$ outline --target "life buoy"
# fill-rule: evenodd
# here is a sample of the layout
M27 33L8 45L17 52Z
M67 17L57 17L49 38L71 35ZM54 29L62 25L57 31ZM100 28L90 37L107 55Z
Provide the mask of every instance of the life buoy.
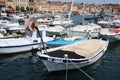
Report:
M29 29L31 31L35 31L37 29L34 27L38 27L38 23L37 20L33 19L29 19L27 23L27 29Z

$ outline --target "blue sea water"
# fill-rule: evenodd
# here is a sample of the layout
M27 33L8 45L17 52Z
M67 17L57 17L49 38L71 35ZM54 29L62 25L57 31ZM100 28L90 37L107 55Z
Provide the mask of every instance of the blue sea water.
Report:
M34 53L36 53L37 52L27 52L25 53L18 54L6 55L0 55L0 80L65 80L65 71L60 72L48 73L45 67L41 61L36 61L38 60L37 57ZM110 43L107 50L105 54L99 61L92 65L86 67L81 69L83 70L88 74L95 80L120 80L120 42L118 41L119 42ZM86 76L83 73L77 69L73 70L68 71L68 73L67 80L91 80ZM72 18L76 19L76 24L79 24L78 20L79 16L75 16ZM34 57L33 55L34 54Z

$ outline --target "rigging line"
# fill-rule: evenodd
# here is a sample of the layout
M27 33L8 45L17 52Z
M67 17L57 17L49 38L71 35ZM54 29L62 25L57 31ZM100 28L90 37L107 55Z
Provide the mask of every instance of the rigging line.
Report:
M84 71L78 66L70 60L71 63L75 66L84 74L91 80L94 80L91 76Z

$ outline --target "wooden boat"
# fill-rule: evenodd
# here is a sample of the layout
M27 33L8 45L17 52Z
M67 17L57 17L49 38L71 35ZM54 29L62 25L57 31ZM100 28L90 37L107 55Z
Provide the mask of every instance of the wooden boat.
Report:
M19 38L12 38L4 39L0 39L0 54L1 54L16 53L25 51L29 51L33 49L38 48L38 46L41 46L41 40L37 32L38 31L32 31L34 32L30 31L27 31L26 33L26 37L22 38L23 37ZM49 41L54 39L50 37L47 37L46 34L46 30L45 30L41 28L40 30L39 28L39 31L41 34L43 38L43 40L44 42Z
M40 52L37 53L39 57L39 58L44 64L49 72L54 71L59 71L69 69L73 69L77 68L76 66L80 67L84 67L94 63L100 59L104 54L107 49L108 45L109 42L107 41L95 39L93 41L93 39L91 40L87 40L81 41L77 43L69 45L67 45L59 47L49 49L45 50L48 52L46 54L44 50Z

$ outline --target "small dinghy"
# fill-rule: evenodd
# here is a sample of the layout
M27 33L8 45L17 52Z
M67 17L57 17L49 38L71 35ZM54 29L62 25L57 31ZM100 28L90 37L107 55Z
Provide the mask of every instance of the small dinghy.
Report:
M76 66L80 67L84 67L94 63L100 59L104 54L107 49L108 45L109 42L107 41L95 39L90 39L92 40L85 40L78 42L77 42L73 44L62 46L54 48L47 49L44 51L43 49L42 51L37 53L39 57L39 58L44 64L49 72L53 71L57 71L66 70L66 68L69 69L73 69L77 68ZM65 66L68 65L67 67Z
M77 36L73 36L73 37L64 38L60 39L55 39L51 41L46 42L46 46L47 45L50 47L56 47L66 45L72 44L78 42L89 39L87 38Z

